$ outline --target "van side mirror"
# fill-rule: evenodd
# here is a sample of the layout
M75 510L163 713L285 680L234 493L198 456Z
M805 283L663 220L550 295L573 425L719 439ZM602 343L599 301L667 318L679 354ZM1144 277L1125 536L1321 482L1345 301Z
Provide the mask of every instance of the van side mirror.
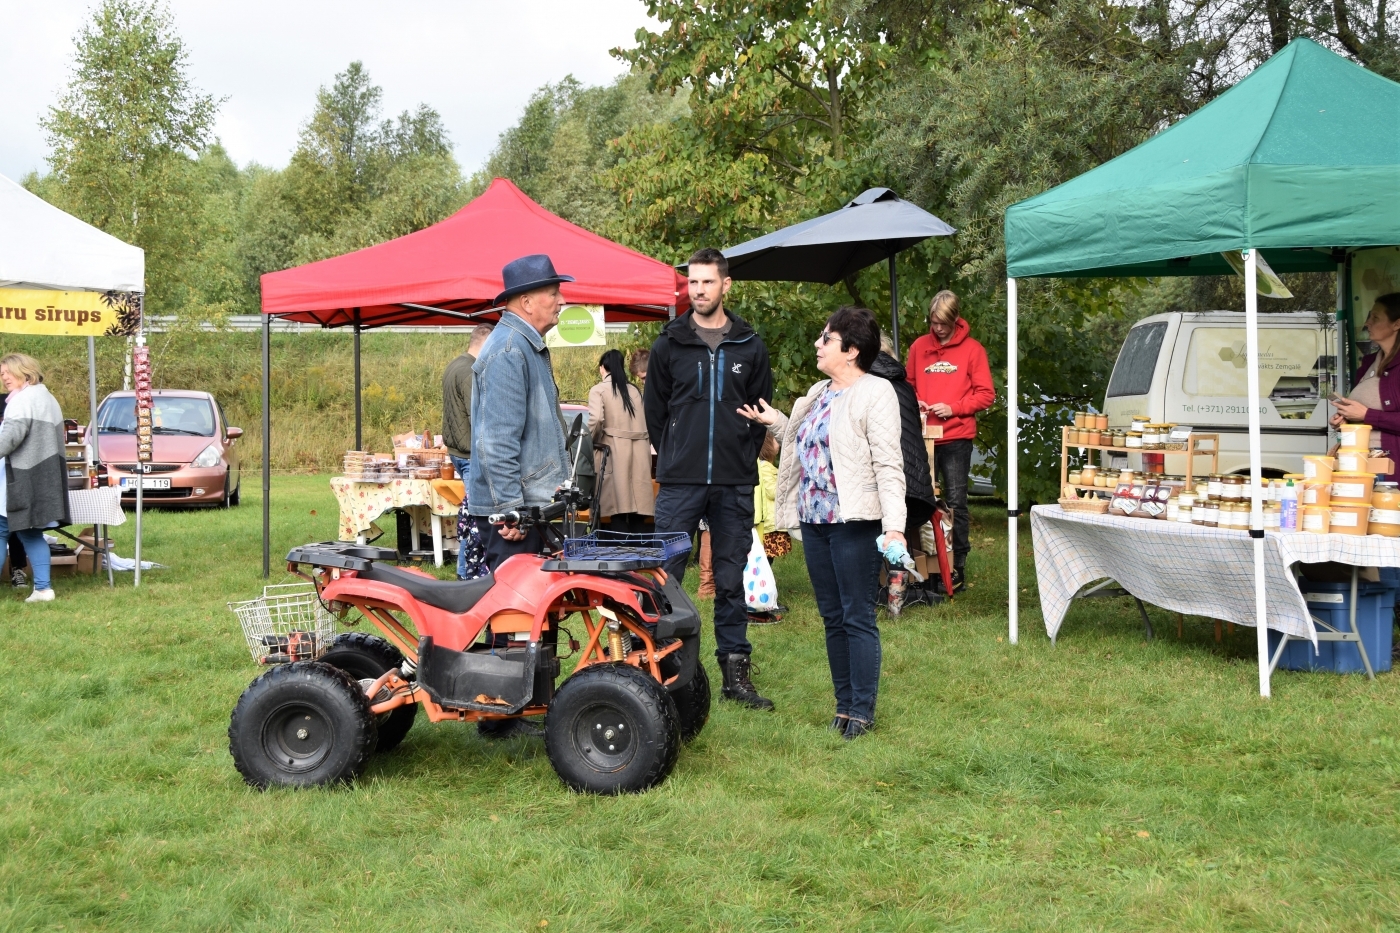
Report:
M229 441L235 440L243 435L244 433L243 429L239 427L228 427L226 430L226 436Z

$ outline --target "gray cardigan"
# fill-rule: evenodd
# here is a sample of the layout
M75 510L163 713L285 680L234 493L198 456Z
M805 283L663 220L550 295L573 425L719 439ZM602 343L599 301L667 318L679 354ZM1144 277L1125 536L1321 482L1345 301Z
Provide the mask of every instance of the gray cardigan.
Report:
M70 524L64 441L65 432L61 410L56 400L44 385L36 384L9 395L0 427L0 457L6 457L7 520L10 531L34 529Z

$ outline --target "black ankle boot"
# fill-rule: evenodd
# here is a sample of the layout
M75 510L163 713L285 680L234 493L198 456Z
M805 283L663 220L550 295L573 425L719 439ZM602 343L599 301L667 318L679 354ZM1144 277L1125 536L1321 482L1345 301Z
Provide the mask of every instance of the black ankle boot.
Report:
M749 655L731 654L721 660L721 667L723 678L722 694L724 698L739 702L753 709L762 710L771 710L775 707L772 702L759 694L750 679L751 661Z

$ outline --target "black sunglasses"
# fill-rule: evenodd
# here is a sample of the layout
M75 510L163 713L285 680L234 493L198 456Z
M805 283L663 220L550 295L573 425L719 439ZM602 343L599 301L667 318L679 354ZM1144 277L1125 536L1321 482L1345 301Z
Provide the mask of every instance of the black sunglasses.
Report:
M821 333L819 338L823 347L832 339L832 335L829 329L824 329Z

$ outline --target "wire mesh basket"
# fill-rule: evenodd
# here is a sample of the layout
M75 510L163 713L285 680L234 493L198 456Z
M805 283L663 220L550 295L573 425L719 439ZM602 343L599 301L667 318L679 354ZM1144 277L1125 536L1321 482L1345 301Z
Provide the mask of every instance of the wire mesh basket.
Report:
M239 620L248 646L255 662L269 664L315 659L328 649L336 634L335 617L325 609L312 582L264 586L263 595L253 600L227 603Z
M581 537L567 538L564 543L564 555L565 559L588 560L611 560L644 559L664 560L688 552L691 548L690 536L682 532L629 533L598 530Z

